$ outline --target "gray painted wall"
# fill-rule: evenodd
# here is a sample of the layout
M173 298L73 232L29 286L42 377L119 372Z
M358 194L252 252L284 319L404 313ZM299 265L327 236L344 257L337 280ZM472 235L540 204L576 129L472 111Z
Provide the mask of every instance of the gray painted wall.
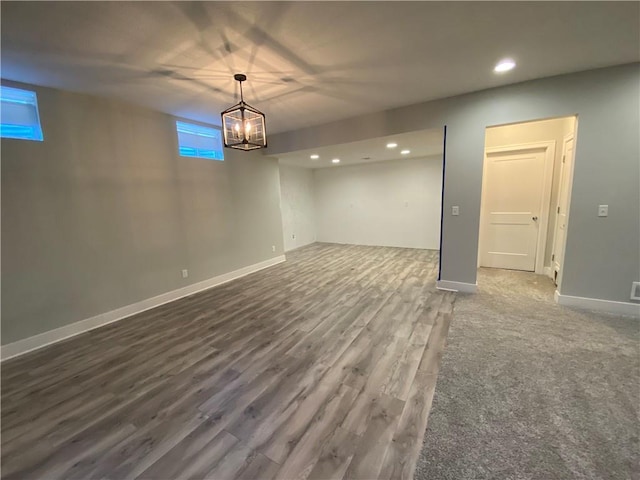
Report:
M442 280L475 283L476 275L482 168L485 128L489 126L578 114L578 124L575 169L563 280L561 294L628 302L632 281L640 281L640 108L640 63L538 80L371 114L315 127L275 135L270 138L270 154L274 154L366 139L447 125L447 162L445 176L444 211L442 254ZM598 204L609 204L608 218L597 218ZM450 217L451 205L460 205L460 216Z
M284 165L280 164L280 177L282 224L285 252L316 242L316 211L314 193L314 179L313 170L309 169Z
M114 101L45 88L23 86L37 92L45 142L2 139L2 344L9 343L281 255L283 247L279 202L279 173L277 161L258 154L225 150L226 160L221 162L178 156L174 117ZM183 280L180 270L189 269L189 277Z

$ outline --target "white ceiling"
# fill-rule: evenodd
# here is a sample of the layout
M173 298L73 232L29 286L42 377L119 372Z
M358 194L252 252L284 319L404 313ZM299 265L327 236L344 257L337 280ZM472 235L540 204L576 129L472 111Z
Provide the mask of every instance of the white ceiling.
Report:
M531 79L640 60L640 3L634 2L138 2L1 2L2 78L117 98L183 117L219 124L219 112L234 102L237 89L232 74L241 71L248 75L244 100L267 113L267 126L271 133L313 125L375 111ZM498 58L512 56L519 64L511 73L496 75L491 71Z
M422 158L432 156L441 156L443 152L443 129L431 129L378 138L344 144L321 147L314 149L286 153L277 156L280 162L286 165L315 169L316 168L338 167L351 165L393 160L402 160L410 158ZM397 143L397 148L387 148L387 143ZM319 154L319 159L310 159L311 154ZM400 153L404 149L409 149L410 153L404 155ZM332 163L333 158L341 159L339 164Z

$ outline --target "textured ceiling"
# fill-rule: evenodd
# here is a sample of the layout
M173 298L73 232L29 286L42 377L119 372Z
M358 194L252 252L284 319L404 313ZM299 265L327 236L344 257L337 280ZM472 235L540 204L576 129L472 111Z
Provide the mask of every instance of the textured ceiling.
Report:
M343 144L320 147L316 149L292 152L276 156L280 162L287 165L314 169L319 168L336 167L393 160L402 160L412 158L422 158L432 156L441 156L443 152L443 129L431 129ZM397 148L387 148L387 143L397 143ZM331 163L334 158L340 158L340 164ZM409 154L404 155L399 152L405 149L410 150ZM311 154L319 155L319 159L310 159Z
M350 117L360 114L536 78L640 60L640 3L634 2L288 2L1 2L2 78L116 98L188 118L219 124L219 112L236 101L237 89L232 74L241 71L248 75L244 99L267 113L268 129L273 133ZM497 60L508 55L516 59L518 67L510 73L496 76L491 69Z

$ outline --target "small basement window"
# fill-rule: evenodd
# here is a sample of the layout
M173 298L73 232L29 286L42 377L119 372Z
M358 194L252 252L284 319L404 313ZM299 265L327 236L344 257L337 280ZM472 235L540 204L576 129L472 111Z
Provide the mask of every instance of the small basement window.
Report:
M221 139L221 130L217 128L209 127L178 121L177 120L176 125L178 138L179 154L186 157L192 157L223 161L224 157Z
M0 86L0 137L18 139L37 141L43 141L43 133L41 128L38 110L37 96L35 92L21 89L4 86Z

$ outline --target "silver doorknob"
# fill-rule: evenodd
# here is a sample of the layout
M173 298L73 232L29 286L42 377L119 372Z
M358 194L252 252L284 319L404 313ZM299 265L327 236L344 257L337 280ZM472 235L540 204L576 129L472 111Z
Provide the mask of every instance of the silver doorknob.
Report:
M533 216L532 219L533 221L537 221L538 219L538 217L537 216Z

